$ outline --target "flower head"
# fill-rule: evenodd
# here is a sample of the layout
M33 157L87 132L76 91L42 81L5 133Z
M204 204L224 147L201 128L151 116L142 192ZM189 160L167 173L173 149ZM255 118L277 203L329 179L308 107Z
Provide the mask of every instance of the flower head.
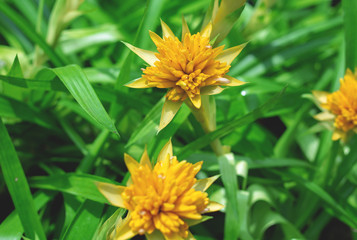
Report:
M111 236L116 239L126 239L138 234L142 235L145 234L148 238L161 233L167 239L186 239L189 235L187 219L200 220L203 213L217 211L222 208L222 205L210 201L205 191L218 177L214 177L198 180L194 177L201 170L202 162L192 164L185 161L179 162L176 157L172 155L172 145L169 141L162 150L159 155L157 164L153 168L148 157L146 149L139 163L128 155L125 155L125 162L131 174L131 183L126 187L105 183L98 183L97 186L101 193L108 199L110 203L116 206L128 209L129 211L127 218L117 229Z
M332 137L334 141L339 139L346 140L348 134L353 132L357 132L357 82L356 75L353 74L350 69L347 69L344 78L340 80L340 88L338 91L331 93L319 91L313 91L313 94L319 103L319 104L324 111L320 113L315 116L316 119L322 121L327 121L334 128L334 132Z
M164 128L172 119L180 107L183 101L187 99L191 102L194 107L198 109L201 107L201 95L211 95L220 93L223 89L219 86L238 86L245 83L226 75L230 68L231 63L243 49L245 44L224 50L224 46L213 48L210 43L212 24L210 23L200 32L193 35L189 32L187 24L183 18L182 36L181 41L176 37L168 26L162 21L163 39L153 32L150 32L150 36L157 48L158 53L153 52L137 48L129 44L125 43L128 47L150 65L144 69L142 77L128 84L127 87L138 88L146 88L150 87L165 88L169 89L167 93L160 123L160 129Z

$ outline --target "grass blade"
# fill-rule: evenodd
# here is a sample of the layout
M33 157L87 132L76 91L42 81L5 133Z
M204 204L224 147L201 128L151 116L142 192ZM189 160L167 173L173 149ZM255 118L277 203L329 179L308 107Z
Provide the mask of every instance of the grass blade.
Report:
M357 1L353 0L345 0L341 2L343 7L344 13L344 26L346 49L345 48L346 57L345 55L346 61L346 67L350 68L352 71L357 65L357 33L355 30L355 28L357 24L357 17L355 13L355 9L357 9Z
M95 120L101 125L110 131L114 133L119 135L113 122L110 118L100 101L82 69L76 65L70 65L68 66L59 68L51 69L58 77L63 83L72 95L83 109Z
M201 137L189 144L184 147L178 155L182 159L188 156L192 151L197 150L207 145L214 140L222 137L230 133L236 128L244 125L254 121L262 116L272 108L282 95L285 91L286 87L284 87L282 91L273 97L265 103L256 109L249 113L244 116L229 122L220 128L212 132Z
M7 131L1 119L0 120L0 163L3 175L7 186L23 227L27 236L32 239L46 239L46 237L39 218L37 214L33 200L27 180L24 172L14 147L9 136Z

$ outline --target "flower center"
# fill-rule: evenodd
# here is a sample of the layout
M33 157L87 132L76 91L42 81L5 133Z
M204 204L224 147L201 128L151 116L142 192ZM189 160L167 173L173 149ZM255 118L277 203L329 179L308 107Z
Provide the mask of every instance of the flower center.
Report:
M339 90L333 93L328 95L327 99L327 103L324 107L336 116L334 124L336 128L340 129L345 132L346 132L357 127L357 94L356 96L357 88L357 82L355 78L351 76L345 76L344 81L341 81L341 86Z
M166 37L156 45L159 53L155 54L159 60L155 62L155 66L148 67L143 71L144 75L142 77L146 79L149 86L155 86L159 88L171 88L166 96L169 100L176 101L182 101L188 97L192 98L200 94L200 88L206 86L213 85L216 83L216 79L223 77L228 71L231 66L220 62L214 59L222 52L224 46L218 47L213 49L209 42L209 38L203 37L199 33L192 35L187 33L181 43L177 38Z
M195 176L201 167L202 162L194 165L185 161L178 162L176 157L170 159L168 155L167 159L157 163L153 170L146 165L140 166L136 172L132 173L133 184L126 188L122 195L126 207L131 213L131 219L129 225L133 231L141 235L147 233L151 233L156 229L160 230L163 234L170 236L176 234L182 237L187 237L188 233L188 226L184 221L185 218L192 219L200 219L209 202L206 193L193 189L192 187L196 181Z

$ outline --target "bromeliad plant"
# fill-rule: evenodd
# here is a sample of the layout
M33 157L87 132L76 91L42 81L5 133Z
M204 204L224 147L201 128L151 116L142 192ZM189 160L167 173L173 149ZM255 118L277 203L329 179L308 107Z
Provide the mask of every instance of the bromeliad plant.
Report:
M340 88L337 92L330 93L322 91L313 91L313 94L318 104L324 111L314 116L316 119L325 122L327 127L333 131L332 139L337 140L341 139L342 141L346 142L348 138L357 132L357 79L356 72L354 75L351 70L347 68L344 78L340 80Z
M157 48L158 53L140 49L129 44L125 43L129 48L151 66L143 70L142 77L126 85L133 88L147 88L152 87L169 89L166 95L166 100L163 107L159 130L163 129L172 120L184 101L186 101L193 111L198 111L202 106L202 96L218 94L224 90L219 86L238 86L245 83L225 74L229 72L230 65L247 44L243 44L224 50L224 45L213 49L211 39L217 36L211 36L212 28L212 22L208 23L201 32L191 35L190 31L184 18L182 18L182 34L181 41L175 36L170 28L162 20L161 22L163 37L159 37L156 33L150 31L150 36Z
M131 178L126 187L107 183L97 183L98 189L108 200L112 205L130 210L125 220L114 226L112 232L108 232L108 238L117 240L128 239L138 234L143 235L145 234L148 239L161 239L164 237L166 240L194 239L188 228L191 222L199 223L202 218L202 214L220 210L223 206L220 204L209 200L206 190L218 177L217 176L209 178L197 180L194 176L200 171L203 161L194 164L184 161L178 161L175 155L173 156L171 140L163 148L158 157L157 163L153 167L145 149L139 163L129 155L125 154L124 159L127 167L131 175Z

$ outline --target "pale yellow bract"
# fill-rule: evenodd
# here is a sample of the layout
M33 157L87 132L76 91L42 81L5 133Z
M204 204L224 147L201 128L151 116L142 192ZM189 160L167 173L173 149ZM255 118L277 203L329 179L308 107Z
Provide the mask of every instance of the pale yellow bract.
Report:
M176 157L172 155L172 146L170 140L161 151L159 155L157 164L153 167L145 150L139 163L127 154L125 156L125 162L131 174L130 184L126 187L105 183L97 183L98 189L108 200L112 205L128 209L129 213L125 220L118 224L109 235L113 239L119 240L131 238L137 234L144 235L149 239L165 239L169 240L178 239L194 239L188 230L189 226L186 220L200 220L203 213L211 212L220 210L223 206L218 203L210 201L205 191L217 178L217 176L209 178L198 180L194 177L201 170L202 162L192 164L185 161L179 162Z
M169 89L166 95L166 100L163 109L160 123L159 130L163 129L172 119L179 109L184 100L188 99L197 110L201 107L201 95L212 95L220 93L224 89L219 86L238 86L245 83L225 74L229 71L231 62L235 59L245 46L246 44L223 50L224 46L213 48L210 43L210 39L212 30L212 24L210 23L199 33L191 35L186 22L183 17L182 33L182 37L181 41L176 37L168 26L162 20L163 39L153 32L150 32L150 36L157 48L158 53L140 49L129 44L125 43L129 48L150 65L150 66L144 69L142 77L126 85L132 88L146 88L153 87Z
M341 139L345 141L348 135L352 133L357 133L357 78L356 74L353 74L351 70L347 68L344 78L340 80L340 88L337 92L330 93L322 91L313 91L313 95L318 102L320 106L324 111L314 116L317 120L324 121L331 124L329 126L334 130L333 134L332 139L335 140Z

